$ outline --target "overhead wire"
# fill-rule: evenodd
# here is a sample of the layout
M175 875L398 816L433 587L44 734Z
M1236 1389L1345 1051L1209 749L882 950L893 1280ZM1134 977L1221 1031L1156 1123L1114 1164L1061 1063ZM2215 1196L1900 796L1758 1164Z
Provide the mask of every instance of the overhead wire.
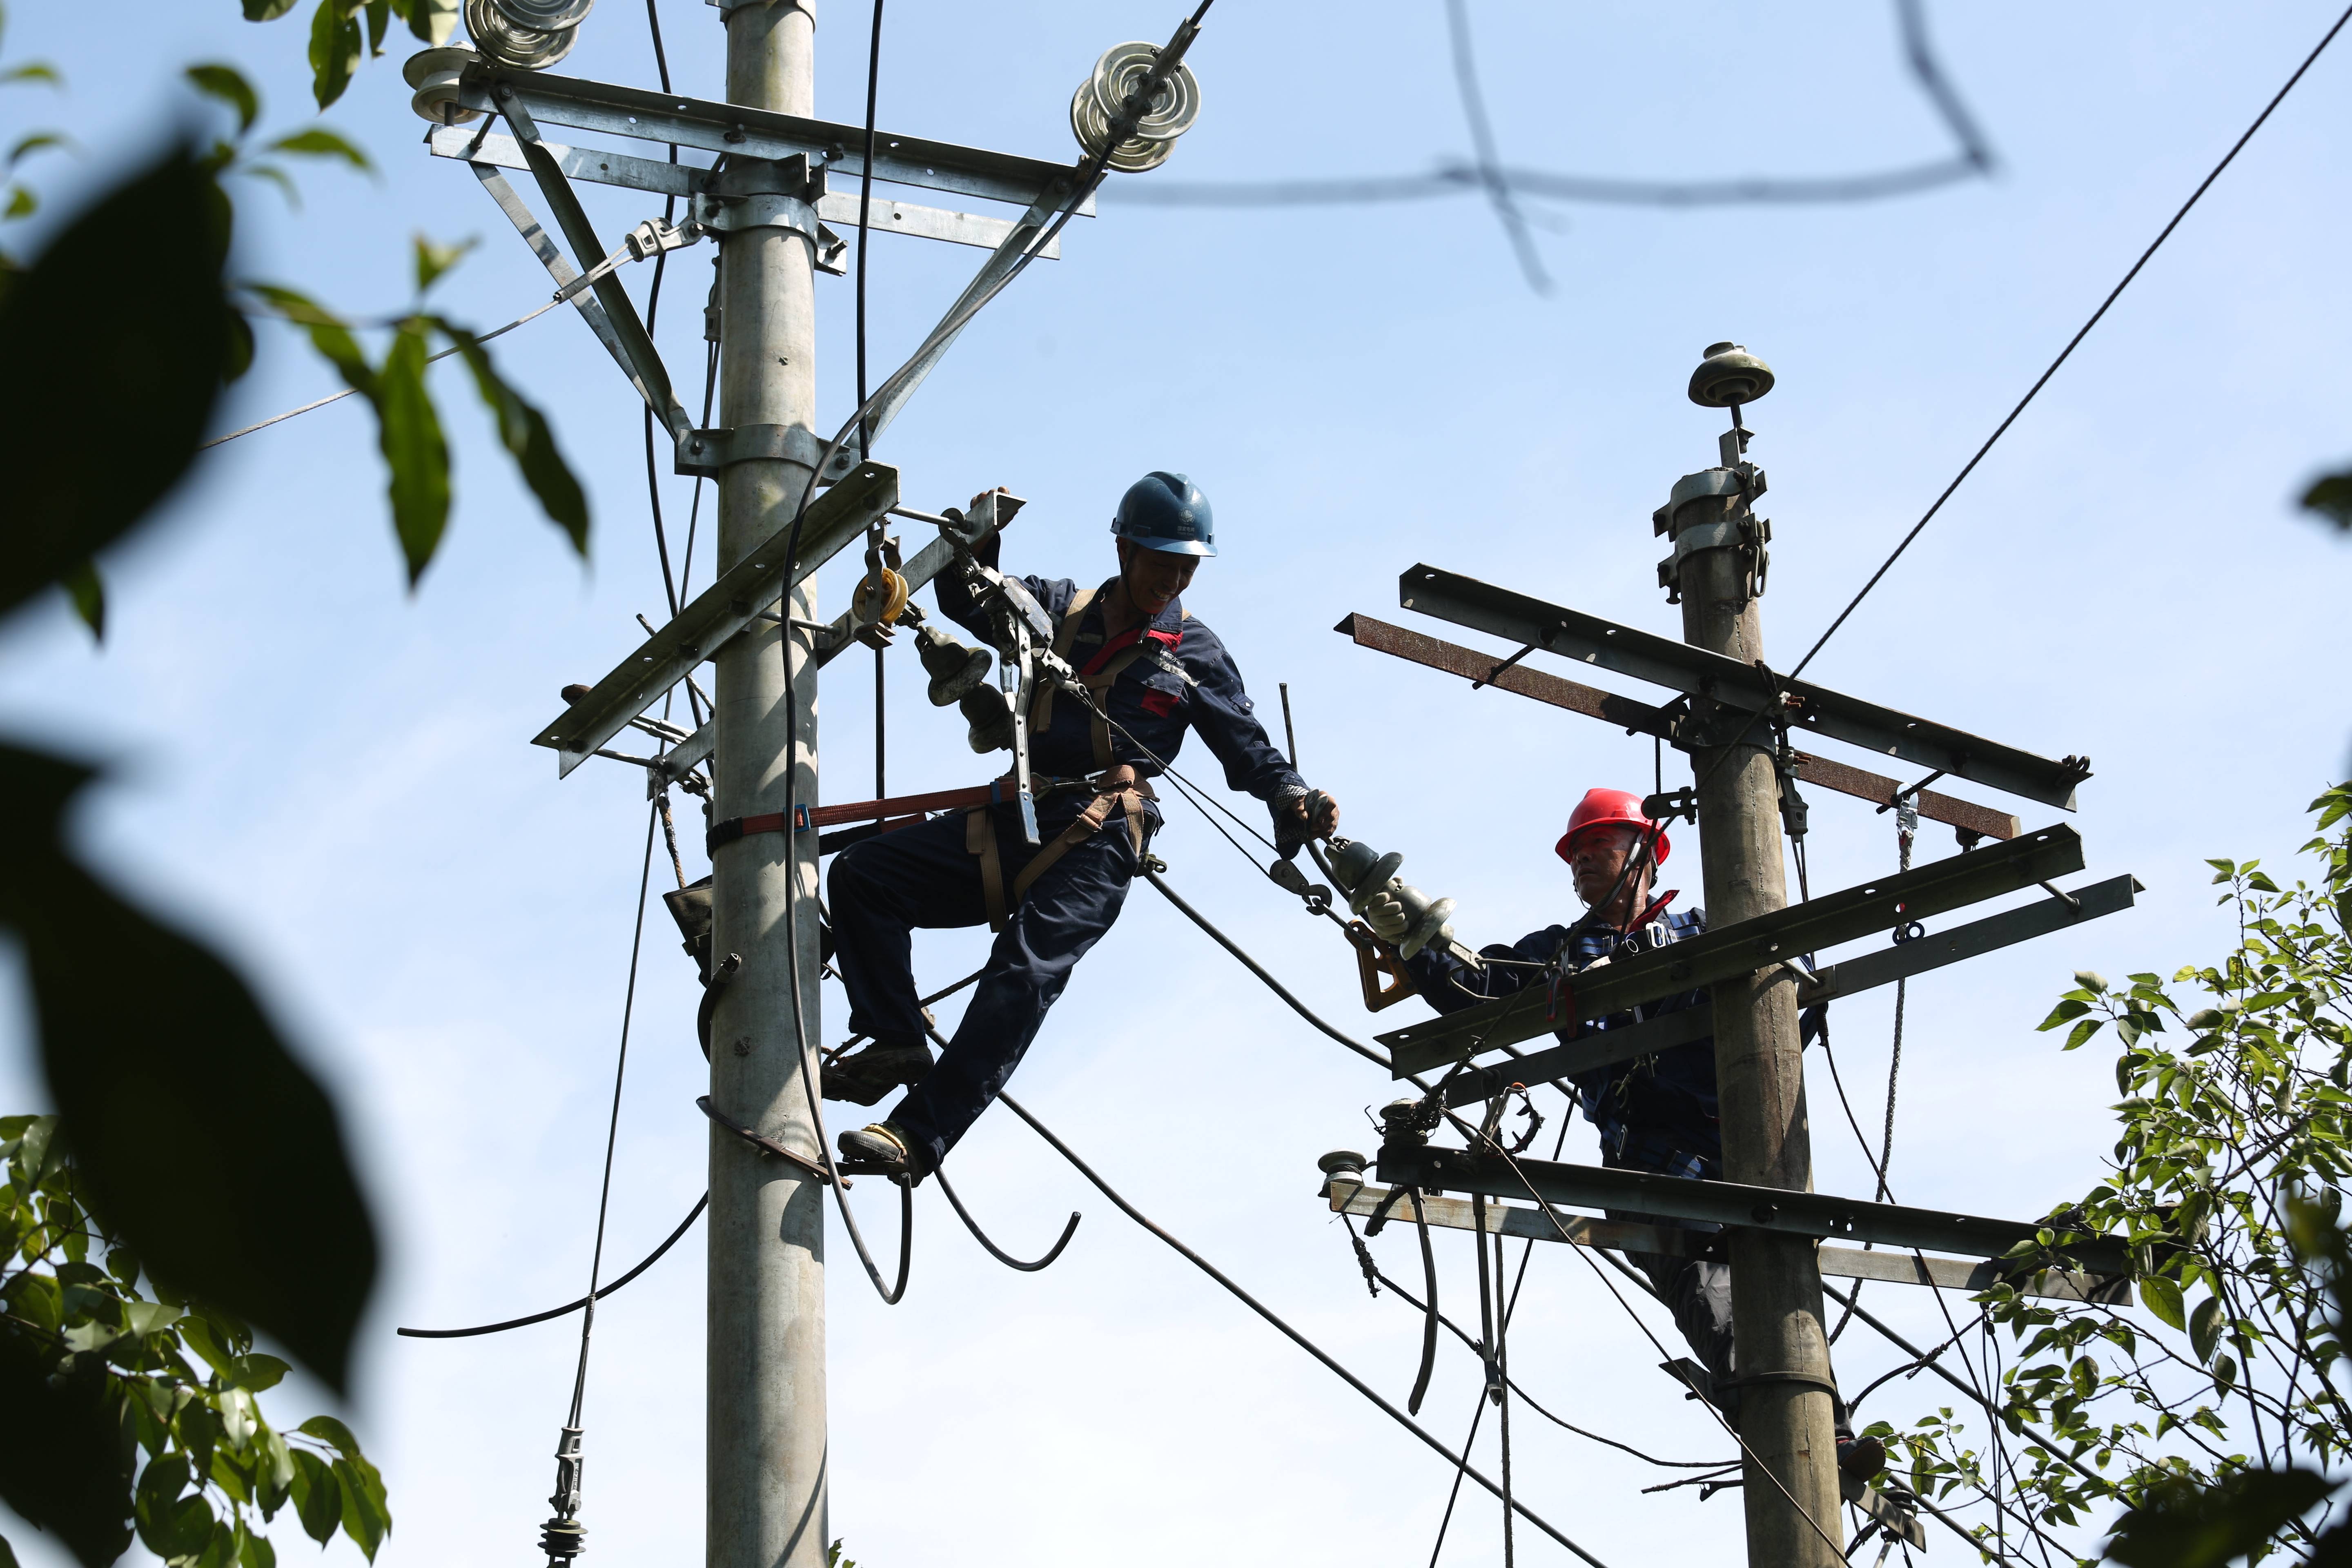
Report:
M1790 178L1743 177L1680 181L1606 177L1508 167L1486 151L1475 163L1444 161L1424 174L1233 182L1164 182L1119 187L1118 201L1136 205L1255 208L1387 204L1498 192L1566 202L1681 209L1719 205L1841 205L1906 195L1985 175L1995 163L1990 146L1936 57L1918 0L1895 0L1902 59L1957 145L1951 157L1858 174Z
M1217 1267L1131 1204L1071 1148L1009 1094L999 1094L999 1100L1029 1126L1123 1214L1179 1254L1443 1458L1457 1466L1499 1499L1503 1496L1501 1488L1392 1404ZM1514 1498L1511 1503L1514 1512L1594 1568L1602 1568L1600 1559Z
M1799 677L1885 576L2101 320L2208 191L2258 132L2352 17L2352 7L2348 5L2176 212L2056 356L1824 631L1790 673L1791 681Z
M1538 254L1527 223L1500 169L1500 156L1478 78L1465 0L1445 0L1447 28L1456 85L1475 152L1477 174L1530 289L1539 295L1550 293L1552 285Z
M435 1330L401 1327L394 1331L400 1336L430 1339L475 1337L530 1326L585 1309L591 1298L585 1296L562 1306L499 1322L452 1330ZM653 1251L625 1273L594 1291L594 1300L608 1298L637 1279L660 1260L706 1211L709 1196L707 1192L698 1198L685 1218Z
M868 57L855 279L855 326L856 395L861 411L867 405L867 268L873 171L876 153L879 57L885 0L874 0ZM873 651L874 680L875 799L887 798L887 769L886 647L877 637ZM874 443L869 420L861 416L858 426L860 457L870 460ZM880 585L878 555L874 562L876 586ZM876 531L877 543L881 524L877 521Z

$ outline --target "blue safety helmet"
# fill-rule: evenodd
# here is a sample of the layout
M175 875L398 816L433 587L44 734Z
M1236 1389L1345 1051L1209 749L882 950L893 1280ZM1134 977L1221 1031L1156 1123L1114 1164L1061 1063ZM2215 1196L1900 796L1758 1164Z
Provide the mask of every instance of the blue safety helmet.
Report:
M1161 552L1214 557L1213 510L1204 494L1182 474L1155 470L1131 485L1123 496L1110 529L1115 536Z

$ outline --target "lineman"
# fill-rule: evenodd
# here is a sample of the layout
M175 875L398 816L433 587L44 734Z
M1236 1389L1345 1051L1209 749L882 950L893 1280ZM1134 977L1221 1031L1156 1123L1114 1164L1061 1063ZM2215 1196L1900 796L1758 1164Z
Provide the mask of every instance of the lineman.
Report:
M1114 520L1118 574L1095 589L1030 575L1020 582L1056 622L1054 647L1076 668L1109 722L1047 688L1032 711L1031 749L1042 847L1027 846L1015 805L975 808L856 843L835 858L829 878L831 923L853 1029L874 1042L825 1070L825 1096L871 1105L898 1084L913 1086L883 1121L839 1136L841 1152L858 1165L919 1180L936 1166L1004 1087L1079 960L1113 923L1161 816L1148 779L1178 753L1189 726L1224 766L1228 784L1267 803L1283 844L1334 830L1336 804L1307 821L1307 785L1272 745L1222 641L1180 603L1201 559L1215 555L1211 505L1184 475L1155 470L1127 489ZM986 921L999 934L961 1021L934 1068L910 968L910 928L967 928ZM988 629L962 584L940 578L937 596L943 615L986 637ZM999 541L992 535L979 547L983 564L995 565Z
M1653 875L1671 853L1664 825L1647 819L1638 795L1595 787L1576 805L1554 850L1567 864L1588 913L1571 925L1552 924L1511 944L1486 946L1477 963L1467 963L1433 942L1404 962L1422 995L1442 1013L1457 1011L1542 980L1554 964L1567 975L1617 954L1647 951L1700 934L1706 927L1703 910L1670 910L1675 890L1651 897ZM1721 1180L1721 1147L1714 1044L1711 1035L1631 1062L1591 1069L1569 1079L1584 1113L1599 1129L1603 1164L1689 1178ZM1736 1424L1738 1410L1730 1270L1724 1262L1657 1254L1631 1254L1668 1307L1706 1374L1702 1391ZM1842 1401L1835 1405L1839 1466L1845 1472L1865 1479L1884 1467L1884 1447L1875 1438L1853 1439ZM1391 943L1402 940L1412 921L1404 903L1384 891L1368 900L1363 916L1376 935ZM1582 1025L1587 1032L1619 1026L1697 1004L1702 994L1693 991ZM1580 1028L1572 1016L1559 1033L1572 1039ZM1814 1034L1819 1023L1808 1016L1804 1034Z

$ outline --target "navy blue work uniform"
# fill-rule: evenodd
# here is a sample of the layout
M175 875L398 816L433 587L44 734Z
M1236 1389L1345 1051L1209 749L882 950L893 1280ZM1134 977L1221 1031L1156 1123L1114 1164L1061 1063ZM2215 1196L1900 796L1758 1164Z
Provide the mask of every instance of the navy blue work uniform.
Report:
M1032 772L1042 777L1075 780L1122 763L1156 772L1149 755L1172 763L1189 730L1196 731L1223 765L1230 786L1270 804L1305 793L1304 782L1271 743L1233 662L1216 634L1173 602L1148 625L1106 640L1102 606L1113 583L1090 593L1069 625L1079 593L1071 580L1020 579L1061 629L1055 644L1092 686L1114 727L1101 725L1065 694L1031 734ZM1006 1085L1078 961L1114 923L1160 812L1152 799L1130 795L1095 832L1069 845L1022 897L1007 893L1008 914L962 1018L939 1061L888 1114L925 1168L934 1168ZM965 812L856 843L835 858L829 879L831 923L853 1029L886 1045L921 1043L925 1029L910 966L910 928L966 928L989 920L988 893ZM1041 850L1026 844L1015 805L990 807L1003 886L1009 890ZM1041 840L1052 847L1095 799L1088 791L1047 795L1036 805ZM961 584L940 581L941 613L985 638L990 627Z
M1626 1063L1590 1069L1568 1079L1586 1117L1598 1127L1604 1166L1719 1181L1722 1153L1714 1043L1712 1035ZM1703 933L1705 911L1666 912L1670 892L1653 901L1627 932L1595 924L1570 935L1571 928L1555 923L1512 944L1486 946L1481 956L1500 961L1475 969L1445 953L1428 948L1405 963L1425 1001L1447 1014L1550 980L1538 966L1557 962L1570 976L1602 958L1638 953ZM1721 1261L1638 1252L1628 1256L1649 1278L1715 1386L1715 1404L1729 1416L1738 1410L1729 1268ZM1695 989L1581 1024L1570 1019L1556 1033L1564 1041L1689 1008L1704 999ZM1843 1401L1835 1403L1835 1426L1841 1439L1850 1436ZM1803 1031L1809 1038L1820 1025L1809 1010ZM1719 1227L1690 1223L1685 1228L1708 1232Z

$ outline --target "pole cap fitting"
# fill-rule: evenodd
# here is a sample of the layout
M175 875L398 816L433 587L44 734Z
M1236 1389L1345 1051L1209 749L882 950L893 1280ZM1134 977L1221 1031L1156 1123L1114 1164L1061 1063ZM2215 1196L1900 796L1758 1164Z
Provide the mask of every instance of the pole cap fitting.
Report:
M1362 1178L1368 1160L1361 1152L1347 1150L1338 1150L1327 1153L1318 1159L1318 1167L1327 1177L1345 1174Z
M1693 373L1688 388L1689 400L1702 406L1729 407L1759 400L1774 387L1775 376L1768 365L1738 344L1727 342L1709 345L1700 364Z

